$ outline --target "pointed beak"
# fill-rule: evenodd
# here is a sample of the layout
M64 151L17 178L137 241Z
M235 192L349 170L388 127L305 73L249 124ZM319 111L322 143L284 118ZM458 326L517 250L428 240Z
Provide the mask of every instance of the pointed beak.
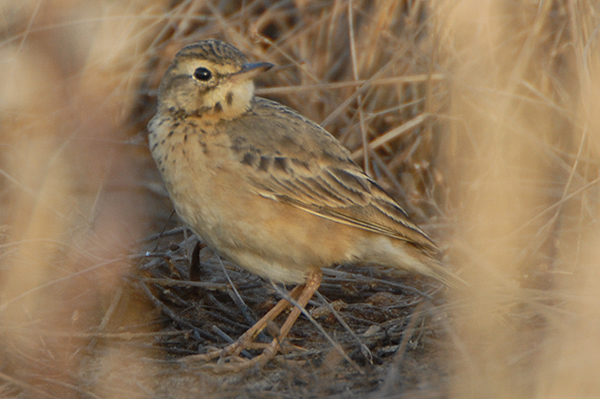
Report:
M242 66L241 70L231 75L233 77L237 80L244 80L251 79L260 74L272 68L275 65L267 62L258 62L256 63L247 63Z

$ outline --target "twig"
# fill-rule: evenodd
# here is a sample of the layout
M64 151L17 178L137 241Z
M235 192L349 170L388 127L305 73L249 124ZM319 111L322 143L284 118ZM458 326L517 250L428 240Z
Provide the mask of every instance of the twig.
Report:
M205 339L213 341L217 341L217 337L211 334L199 329L192 324L181 318L170 309L166 306L157 298L154 295L146 285L140 282L137 285L141 288L154 305L158 308L176 323L182 326L192 329L198 336L203 346L206 342L203 340Z
M372 354L368 348L355 333L335 309L320 292L317 291L316 294L321 301L326 305L329 310L334 316L339 323L343 326L358 343L360 347L361 352L366 359L371 365L373 362L373 358Z

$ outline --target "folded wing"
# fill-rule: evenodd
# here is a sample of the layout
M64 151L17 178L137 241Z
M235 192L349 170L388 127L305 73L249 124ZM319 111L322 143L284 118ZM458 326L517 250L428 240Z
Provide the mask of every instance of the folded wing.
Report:
M235 122L245 126L227 128L231 140L233 153L243 165L255 169L257 173L247 174L258 195L288 204L324 218L378 234L385 235L412 244L425 250L432 255L439 251L435 245L420 228L410 221L405 211L373 180L366 175L350 158L350 153L332 136L319 126L301 116L291 109L274 102L257 98L253 109ZM248 130L263 132L259 138L253 138L251 142L239 132ZM277 118L272 115L283 114L288 118ZM269 115L269 122L265 123L264 113ZM276 153L268 148L280 148ZM272 108L279 108L275 114ZM279 145L272 145L275 140Z

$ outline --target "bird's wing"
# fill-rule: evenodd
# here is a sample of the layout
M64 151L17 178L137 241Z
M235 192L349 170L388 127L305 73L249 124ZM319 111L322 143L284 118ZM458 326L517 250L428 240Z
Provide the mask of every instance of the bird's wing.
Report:
M254 169L253 173L245 174L259 195L291 205L327 219L408 242L431 252L437 252L437 247L420 228L410 221L406 213L375 181L370 178L351 160L349 151L324 129L285 106L268 100L257 98L251 111L227 125L226 132L230 137L233 156L246 167ZM257 132L251 136L242 134L247 131Z

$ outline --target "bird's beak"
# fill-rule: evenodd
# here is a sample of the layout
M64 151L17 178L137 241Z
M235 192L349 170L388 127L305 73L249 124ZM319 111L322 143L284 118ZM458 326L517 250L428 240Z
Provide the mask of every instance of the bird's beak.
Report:
M239 80L246 80L251 79L260 74L272 68L274 64L266 62L259 62L255 63L247 63L243 65L241 69L237 72L231 75L234 79Z

